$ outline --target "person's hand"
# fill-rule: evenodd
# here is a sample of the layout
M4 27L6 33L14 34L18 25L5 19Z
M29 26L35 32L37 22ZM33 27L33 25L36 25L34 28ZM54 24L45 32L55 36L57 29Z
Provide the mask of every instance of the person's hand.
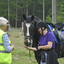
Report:
M34 47L29 47L25 45L24 46L24 47L30 50L36 51L38 50Z
M23 45L25 48L29 48L24 44Z
M14 50L14 45L11 46L12 50Z
M38 49L39 51L41 48L41 46L39 46Z
M23 44L24 47L28 49L29 49L29 47Z
M26 49L27 46L23 44L23 45Z

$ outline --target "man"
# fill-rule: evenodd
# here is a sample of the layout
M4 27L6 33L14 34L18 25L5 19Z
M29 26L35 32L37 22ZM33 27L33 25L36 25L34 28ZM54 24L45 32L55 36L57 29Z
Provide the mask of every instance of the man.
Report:
M39 39L39 45L37 49L34 47L35 48L31 47L28 47L24 45L25 48L35 51L39 51L40 53L41 58L40 56L39 59L38 64L59 64L57 60L57 57L54 49L55 47L55 43L53 34L48 30L48 27L46 23L44 22L39 22L37 25L38 31L39 31L41 35Z
M11 52L14 48L14 45L11 45L11 43L8 37L8 36L5 31L6 31L8 20L6 18L2 17L0 17L0 64L11 64L12 60Z

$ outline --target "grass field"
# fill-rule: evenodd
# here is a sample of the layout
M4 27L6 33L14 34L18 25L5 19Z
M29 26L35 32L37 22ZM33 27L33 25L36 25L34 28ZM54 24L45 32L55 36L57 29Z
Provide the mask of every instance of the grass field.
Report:
M21 29L12 29L12 30L8 32L10 36L9 37L12 43L13 46L14 44L15 48L12 52L12 64L38 64L36 63L31 62L30 58L29 60L29 51L23 47L24 40L23 33L21 33ZM58 59L59 64L64 64L64 58L59 58L61 59ZM31 57L33 61L36 61L34 57L34 55L32 51L31 52Z

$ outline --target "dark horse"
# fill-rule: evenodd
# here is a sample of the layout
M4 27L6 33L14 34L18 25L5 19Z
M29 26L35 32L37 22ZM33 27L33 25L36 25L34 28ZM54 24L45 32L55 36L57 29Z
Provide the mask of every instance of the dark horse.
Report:
M24 35L25 41L24 42L26 46L30 46L31 44L31 38L33 40L32 45L32 47L37 47L39 42L40 33L38 31L36 27L37 23L43 21L37 17L32 15L27 17L24 15L23 14L24 22ZM63 47L64 49L64 44L59 44L55 43L55 49L57 53L59 59L59 57L64 57L64 52ZM37 52L33 52L35 53L35 57L37 61Z
M24 41L25 45L29 46L30 44L31 46L31 38L33 41L32 46L35 47L38 45L38 42L40 34L39 33L36 27L37 23L41 21L42 21L42 20L38 18L35 16L35 18L32 14L32 16L28 16L27 19L25 15L23 15L24 21L25 19L24 24L24 33L25 43Z
M40 33L38 31L36 27L37 23L43 21L37 17L32 15L32 16L25 17L27 16L23 15L24 21L24 36L25 40L24 43L26 46L30 46L31 44L31 38L32 40L32 47L37 47L39 42ZM33 52L35 53L35 57L37 61L37 52Z

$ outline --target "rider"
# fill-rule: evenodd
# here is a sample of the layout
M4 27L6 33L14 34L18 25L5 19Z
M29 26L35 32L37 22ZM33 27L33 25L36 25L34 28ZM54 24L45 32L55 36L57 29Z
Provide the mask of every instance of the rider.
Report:
M49 31L47 27L48 27L46 23L44 22L39 22L37 25L38 31L39 31L41 35L39 39L39 44L38 48L32 47L28 47L24 45L25 48L35 51L39 51L40 53L40 57L41 55L40 60L39 62L38 60L38 64L59 64L57 60L57 58L55 50L55 45L54 38L53 34ZM45 55L43 56L45 60L42 59L42 55Z

